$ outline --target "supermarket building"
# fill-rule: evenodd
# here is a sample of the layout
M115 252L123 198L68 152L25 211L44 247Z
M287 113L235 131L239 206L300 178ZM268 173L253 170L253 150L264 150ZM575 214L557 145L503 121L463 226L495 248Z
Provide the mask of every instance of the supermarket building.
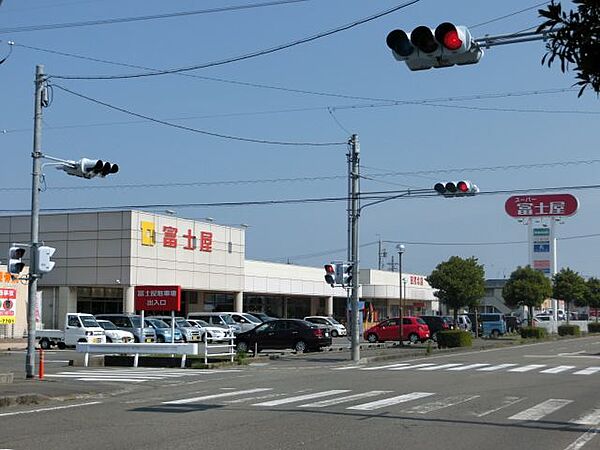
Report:
M45 214L40 217L40 241L57 249L52 259L56 262L56 267L39 281L41 326L48 328L62 328L66 312L113 313L134 312L134 292L136 286L182 286L182 315L196 311L245 311L266 312L278 317L301 318L308 315L331 315L342 320L346 317L347 292L341 288L333 288L324 282L324 268L249 260L245 259L245 229L138 210ZM398 273L361 268L359 277L365 320L372 322L397 315L400 295L400 278ZM438 302L423 275L403 273L403 293L408 314L423 314L438 310ZM30 216L1 216L0 221L0 255L7 255L10 244L30 242ZM26 327L26 318L17 313L16 322L10 325L0 325L0 336L21 336ZM26 297L18 300L26 303Z

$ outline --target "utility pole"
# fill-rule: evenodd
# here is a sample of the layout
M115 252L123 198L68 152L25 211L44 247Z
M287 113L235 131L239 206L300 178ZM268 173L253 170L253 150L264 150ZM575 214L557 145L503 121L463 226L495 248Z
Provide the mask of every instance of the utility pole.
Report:
M350 147L349 155L350 169L349 180L351 189L350 196L350 225L349 242L351 243L350 252L350 261L353 265L352 274L351 299L351 323L352 327L351 334L351 347L352 361L357 362L360 360L360 316L358 307L359 303L359 266L358 243L358 222L360 213L359 200L360 191L359 182L359 158L360 152L357 134L353 134L350 139L349 143Z
M27 316L28 326L28 334L26 360L26 378L30 379L34 378L35 362L35 339L36 329L35 312L37 300L37 287L39 275L37 272L37 250L39 246L39 211L40 207L39 203L40 183L42 159L41 144L43 94L45 79L43 65L36 65L35 92L33 149L32 156L33 161L32 178L31 215L31 251L29 272L28 293L28 312Z

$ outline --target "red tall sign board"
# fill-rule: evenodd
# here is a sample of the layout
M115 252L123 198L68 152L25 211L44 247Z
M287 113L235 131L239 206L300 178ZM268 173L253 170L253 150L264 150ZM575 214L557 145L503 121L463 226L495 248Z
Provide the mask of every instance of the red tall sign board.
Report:
M570 194L531 195L527 195L511 196L505 203L505 210L509 216L517 218L530 217L563 216L569 216L574 214L578 208L578 202L577 198Z
M181 307L181 286L135 286L135 310L156 311L180 311Z

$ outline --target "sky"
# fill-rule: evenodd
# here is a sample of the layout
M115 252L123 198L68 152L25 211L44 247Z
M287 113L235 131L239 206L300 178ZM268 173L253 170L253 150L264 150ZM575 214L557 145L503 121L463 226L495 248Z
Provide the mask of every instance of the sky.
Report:
M34 77L36 64L43 64L52 89L51 104L43 110L42 153L64 159L95 158L117 162L119 174L88 180L72 177L48 165L44 170L46 189L41 195L41 209L127 207L157 211L174 210L178 216L236 226L246 223L246 258L314 266L346 258L346 202L228 206L185 206L190 204L340 197L347 195L347 141L353 133L360 139L362 192L430 189L438 181L470 179L480 187L481 195L458 199L438 197L397 199L363 209L360 219L360 267L378 267L378 239L382 239L389 264L399 242L404 242L403 271L426 275L449 256L476 257L485 266L487 278L502 278L527 261L526 228L504 212L504 203L511 194L493 192L558 187L579 197L580 210L557 227L559 268L569 267L586 276L600 276L599 189L573 189L577 186L598 184L598 98L590 91L577 99L574 74L541 65L545 44L539 41L488 48L479 64L415 72L394 59L384 40L395 27L410 31L421 24L433 27L447 21L470 27L474 38L531 29L540 23L535 1L507 0L500 2L422 0L394 12L329 35L258 56L179 73L114 79L122 75L147 75L153 71L201 66L252 54L316 36L402 5L401 1L328 0L182 0L175 2L148 0L5 0L0 7L0 59L9 56L0 67L0 190L3 199L0 214L30 209Z

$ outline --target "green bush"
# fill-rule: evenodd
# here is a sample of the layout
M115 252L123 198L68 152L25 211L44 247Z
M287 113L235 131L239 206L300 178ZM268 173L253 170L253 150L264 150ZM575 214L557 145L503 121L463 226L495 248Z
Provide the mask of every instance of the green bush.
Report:
M591 333L600 333L600 322L592 322L588 323L588 331Z
M581 333L578 325L560 325L558 328L558 332L559 336L580 336Z
M547 337L547 331L545 328L539 327L522 327L521 330L521 337L525 339L526 338L532 338L541 339Z
M470 333L462 330L450 330L448 331L439 331L437 334L437 339L438 347L441 348L468 347L472 346L472 337Z

